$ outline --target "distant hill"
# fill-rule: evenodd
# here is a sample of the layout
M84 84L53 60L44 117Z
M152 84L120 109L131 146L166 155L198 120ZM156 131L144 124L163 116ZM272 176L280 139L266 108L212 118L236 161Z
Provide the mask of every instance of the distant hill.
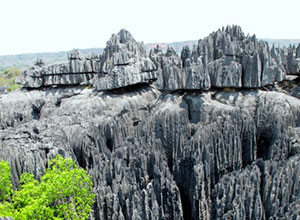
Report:
M33 65L37 59L37 58L41 58L47 64L58 62L62 62L67 60L67 55L69 51L62 51L60 52L56 52L34 53L15 55L10 55L0 56L0 69L4 69L12 66L16 66L23 70ZM189 41L178 42L168 43L151 43L145 44L145 48L149 51L154 48L158 45L164 50L169 46L173 47L176 52L180 53L183 46L188 46L191 48L197 44L198 40L191 40ZM291 44L295 45L300 44L300 39L261 39L267 41L270 45L274 44L280 47L288 46ZM86 49L80 49L81 55L84 57L91 53L101 53L103 50L103 48L90 48Z
M278 47L288 47L290 45L296 45L300 44L300 39L270 39L266 38L268 39L260 39L266 41L270 44L268 45L273 45L273 44Z
M179 54L184 46L189 46L191 48L194 46L192 45L196 45L198 41L196 40L192 40L188 41L179 42L167 43L150 43L145 45L146 48L149 52L152 49L157 47L158 44L161 48L161 49L165 50L169 47L167 46L173 47L175 51Z
M37 58L41 58L47 64L49 64L57 62L62 62L67 60L67 55L69 51L61 51L59 52L54 52L36 53L32 53L16 55L10 55L0 56L0 70L2 67L2 69L13 66L16 66L23 70L24 69L33 65L37 59ZM84 57L91 53L101 53L103 50L103 48L90 48L86 49L80 49L81 55Z
M33 65L37 59L37 58L41 58L46 63L44 64L49 64L57 62L62 62L67 60L67 55L69 51L61 51L59 52L54 52L36 53L32 53L16 55L10 55L0 56L0 69L4 69L8 67L15 66L16 66L23 70ZM178 54L181 50L183 46L187 45L191 47L192 47L192 45L197 43L197 41L184 41L184 42L162 43L158 43L163 50L166 50L168 46L172 46ZM104 48L90 48L86 49L79 49L82 56L84 57L91 53L102 53L103 49ZM149 43L151 44L146 44L145 47L149 52L152 48L156 47L157 43Z

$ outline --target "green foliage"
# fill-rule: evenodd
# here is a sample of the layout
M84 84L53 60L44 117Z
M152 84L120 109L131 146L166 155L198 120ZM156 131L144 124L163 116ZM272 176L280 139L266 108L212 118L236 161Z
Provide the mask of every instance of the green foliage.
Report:
M10 199L12 192L11 174L11 168L8 162L1 160L0 165L0 202L6 201Z
M11 78L17 76L21 74L21 71L18 67L14 66L13 67L7 68L5 69L4 74L9 78Z
M11 92L16 90L22 87L22 86L18 84L14 84L10 86L9 86L7 90L9 92Z
M11 216L16 220L38 219L42 220L51 219L61 220L66 219L73 219L75 220L88 219L92 210L95 194L92 193L93 185L91 178L86 171L78 167L74 161L70 159L65 159L59 155L56 158L50 161L50 165L40 183L36 180L32 174L26 173L22 174L20 181L21 189L15 192L11 204L7 203L0 204L0 216Z
M0 70L0 87L6 87L8 92L10 92L15 90L19 88L21 88L21 86L15 83L17 77L21 74L21 70L17 67L13 66L14 67L11 67Z
M1 203L0 204L0 216L3 217L9 217L13 216L13 210L12 206L10 202L5 201Z
M92 88L92 85L89 85L85 86L85 89L89 89Z

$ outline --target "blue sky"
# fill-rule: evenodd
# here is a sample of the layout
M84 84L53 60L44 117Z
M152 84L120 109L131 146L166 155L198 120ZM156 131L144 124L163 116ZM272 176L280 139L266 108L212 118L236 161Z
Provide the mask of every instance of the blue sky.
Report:
M99 0L0 0L0 26L1 30L0 39L0 55L36 52L47 52L69 50L76 48L105 47L106 42L110 37L112 33L116 33L122 28L128 29L137 40L147 43L156 42L169 42L191 40L196 40L203 37L227 24L239 24L246 33L255 34L260 38L279 38L300 39L300 21L299 16L300 0L294 0L219 0L185 0L181 1L175 0L109 0L105 1Z

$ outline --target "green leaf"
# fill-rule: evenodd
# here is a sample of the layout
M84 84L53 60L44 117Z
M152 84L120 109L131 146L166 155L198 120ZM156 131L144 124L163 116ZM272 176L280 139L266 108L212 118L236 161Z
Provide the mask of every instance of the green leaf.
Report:
M92 191L93 189L93 184L91 176L84 170L78 167L72 159L65 159L59 155L57 157L50 161L49 166L40 183L36 180L32 174L26 173L22 173L20 180L20 190L15 192L12 198L12 203L5 202L0 205L0 215L7 216L11 216L16 220L37 219L41 220L45 219L73 219L75 220L88 219L93 207L95 195ZM11 169L7 162L1 162L4 172L1 173L5 180L10 180L2 182L4 183L9 182L5 186L1 183L3 198L8 199L11 195L12 191L11 188L10 175Z
M8 162L1 160L0 165L0 202L6 201L11 197L13 190L12 192L11 174L11 168Z

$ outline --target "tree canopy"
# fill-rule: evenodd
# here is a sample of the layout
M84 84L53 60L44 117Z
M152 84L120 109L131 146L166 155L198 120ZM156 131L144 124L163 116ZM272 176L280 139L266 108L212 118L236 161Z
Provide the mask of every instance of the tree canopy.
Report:
M13 91L19 88L21 88L21 85L16 84L16 78L21 74L21 70L17 67L15 66L11 66L13 67L1 68L0 69L0 87L7 89L8 93L9 92Z
M50 161L49 167L40 182L34 178L33 174L25 173L22 174L20 180L20 190L12 192L12 186L10 180L10 173L11 169L7 162L1 162L0 167L0 200L0 216L6 217L10 216L17 220L38 219L42 220L51 219L59 220L66 219L73 219L75 220L88 219L91 213L95 195L93 192L93 186L92 179L84 169L78 167L74 161L70 159L65 159L59 155L56 158ZM3 168L5 172L1 172Z

